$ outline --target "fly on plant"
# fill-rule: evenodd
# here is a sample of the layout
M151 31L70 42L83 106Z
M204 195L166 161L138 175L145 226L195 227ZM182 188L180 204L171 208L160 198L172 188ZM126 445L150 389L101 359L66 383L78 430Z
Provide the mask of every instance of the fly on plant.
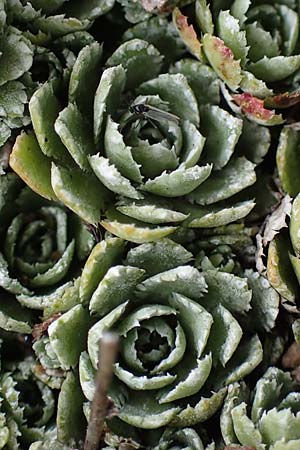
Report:
M180 123L180 119L179 117L175 115L155 107L148 105L144 103L143 103L132 105L129 107L129 111L137 116L147 120L147 119L151 121L152 120L159 122L163 120L166 121L170 122L174 122L178 125Z

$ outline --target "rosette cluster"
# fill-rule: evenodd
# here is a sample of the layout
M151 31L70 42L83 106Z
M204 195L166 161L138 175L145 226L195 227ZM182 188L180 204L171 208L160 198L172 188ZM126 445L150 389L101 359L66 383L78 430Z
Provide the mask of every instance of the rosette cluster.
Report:
M117 236L138 243L154 240L172 234L179 228L201 228L221 226L244 218L254 207L253 195L245 190L256 181L255 166L261 162L270 145L270 130L244 119L236 117L220 105L219 81L213 70L203 63L189 59L179 61L170 67L168 72L163 71L163 57L153 44L136 37L124 42L101 67L101 47L96 42L81 50L71 73L68 90L68 104L64 107L60 100L63 87L59 79L44 84L32 97L29 104L34 133L24 134L18 138L10 159L11 166L34 190L47 198L57 198L89 223L96 224L100 221L102 226ZM138 36L142 29L137 25L130 33ZM167 38L173 44L177 42L173 31ZM44 169L43 177L34 169L41 164ZM151 26L158 23L154 18Z
M138 428L154 429L169 425L173 427L186 427L205 421L221 407L228 384L243 378L253 370L262 360L262 348L259 337L253 330L263 332L273 328L278 311L278 295L263 278L249 270L244 278L214 269L200 271L189 264L193 255L179 244L167 239L152 243L146 243L125 251L126 243L120 239L111 237L97 244L93 249L82 272L79 289L81 302L52 322L46 333L33 347L42 346L44 350L37 353L43 365L56 360L56 366L66 370L79 365L79 374L82 391L90 402L94 394L94 377L98 362L98 343L107 330L117 332L120 340L120 355L114 367L114 378L109 394L119 411L118 418L125 423ZM255 327L247 326L246 314L252 307L256 322ZM260 312L262 308L266 312L264 318Z
M227 397L225 401L220 420L222 435L224 440L227 445L240 445L259 450L295 450L299 447L300 441L299 422L300 418L299 407L299 386L292 379L290 374L274 367L270 367L264 375L257 382L252 397L244 384L235 383L229 386Z
M66 310L72 304L76 303L76 279L80 270L80 266L89 253L94 243L92 236L77 217L67 213L61 206L46 201L28 189L15 174L10 173L0 177L1 193L1 251L0 255L1 319L0 327L8 331L13 331L21 333L30 333L32 323L37 320L32 309L39 309L50 315L55 313L56 302L59 301L60 307L64 301Z

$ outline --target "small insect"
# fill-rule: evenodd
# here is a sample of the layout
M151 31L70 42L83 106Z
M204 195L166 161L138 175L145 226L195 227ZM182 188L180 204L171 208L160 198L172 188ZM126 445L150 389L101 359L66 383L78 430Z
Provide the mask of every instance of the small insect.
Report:
M142 118L159 122L159 121L164 120L170 122L174 122L178 125L180 123L180 119L179 117L175 115L155 107L148 105L144 103L143 103L132 105L129 107L129 111L133 114Z

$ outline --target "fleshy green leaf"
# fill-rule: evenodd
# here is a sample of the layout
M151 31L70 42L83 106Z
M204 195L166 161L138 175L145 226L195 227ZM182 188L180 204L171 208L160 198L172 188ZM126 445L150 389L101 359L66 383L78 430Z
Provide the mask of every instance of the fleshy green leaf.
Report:
M56 196L51 185L51 162L49 158L42 153L34 134L32 132L28 134L23 133L17 137L13 150L10 156L10 165L13 169L30 187L34 191L40 195L50 200L55 200Z
M68 206L73 211L81 217L85 221L92 224L97 224L100 219L100 211L103 209L108 197L107 193L104 187L93 175L89 174L87 175L74 169L66 169L52 164L51 173L51 181L53 189L58 199Z
M90 323L90 318L88 313L81 305L77 305L61 316L50 325L48 329L48 332L51 344L59 360L62 367L66 369L73 367L78 363L80 354L85 349L85 342ZM73 345L75 341L77 345Z
M125 244L121 239L115 238L107 238L96 245L91 252L82 271L80 285L80 298L83 303L87 303L100 282L110 267L118 263L121 259Z

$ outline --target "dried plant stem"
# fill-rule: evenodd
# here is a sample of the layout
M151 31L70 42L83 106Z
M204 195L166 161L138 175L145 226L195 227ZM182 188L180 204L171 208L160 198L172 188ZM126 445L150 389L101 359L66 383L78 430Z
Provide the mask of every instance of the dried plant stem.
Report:
M116 334L112 333L106 333L100 341L99 348L99 363L95 381L95 392L91 407L90 417L84 445L84 450L97 450L102 434L105 417L106 417L109 404L109 400L107 394L112 379L113 371L113 365L116 360L118 349L118 338Z

